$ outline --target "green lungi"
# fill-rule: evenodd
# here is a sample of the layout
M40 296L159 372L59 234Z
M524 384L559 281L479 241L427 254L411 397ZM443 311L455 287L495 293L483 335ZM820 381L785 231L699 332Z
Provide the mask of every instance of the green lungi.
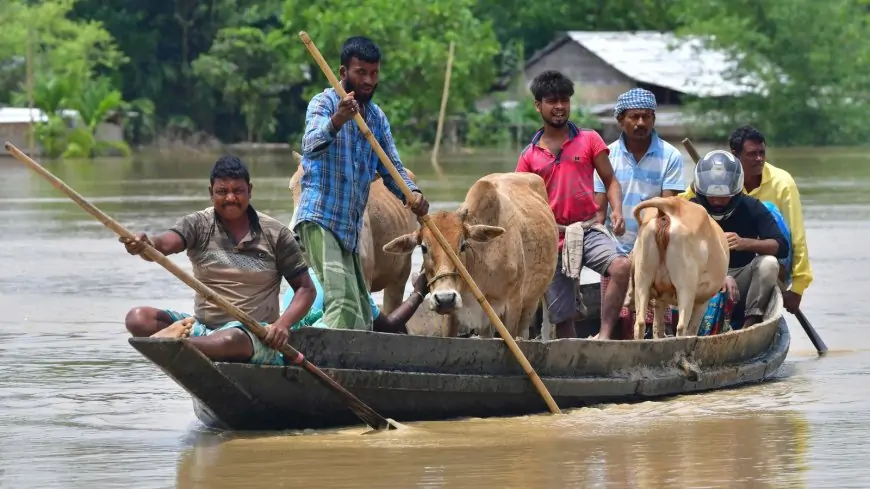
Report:
M348 251L342 248L334 234L313 222L305 221L297 224L296 231L303 246L307 262L313 269L323 288L324 293L323 304L323 321L329 328L372 331L373 320L368 292L359 255Z

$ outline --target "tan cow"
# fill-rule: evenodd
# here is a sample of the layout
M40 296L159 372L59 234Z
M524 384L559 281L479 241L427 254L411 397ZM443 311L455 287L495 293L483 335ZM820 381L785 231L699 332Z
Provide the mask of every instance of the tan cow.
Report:
M382 313L388 314L402 303L406 284L411 271L411 255L399 256L383 252L383 246L398 236L413 232L419 227L415 215L384 186L383 180L379 178L372 182L368 201L363 218L363 225L359 235L359 252L365 278L370 292L384 291ZM293 196L294 210L292 221L295 223L299 200L301 196L301 179L303 172L301 164L302 155L294 151L293 155L298 167L290 180L289 187ZM406 168L410 180L415 181L415 176L412 171Z
M653 328L653 338L663 338L665 333L664 317L667 306L678 306L679 316L676 332L677 336L693 336L697 335L706 304L723 286L727 273L730 254L726 238L721 228L708 214L704 207L679 197L653 198L642 202L634 208L634 216L639 225L636 243L632 252L632 269L628 300L631 303L631 293L634 288L634 309L641 311L646 310L650 296L656 299ZM645 329L644 314L637 314L634 335L634 339L642 339Z
M544 181L539 175L528 173L496 173L482 177L469 190L464 202L456 212L439 211L431 215L431 219L450 244L511 335L520 336L529 327L538 305L554 275L557 258L558 236L554 217L548 203ZM428 228L423 227L417 231L397 238L384 247L384 251L408 256L418 244L423 254L424 269L430 285L427 300L430 310L449 317L446 336L457 336L459 323L475 331L482 337L493 337L493 330L490 320Z

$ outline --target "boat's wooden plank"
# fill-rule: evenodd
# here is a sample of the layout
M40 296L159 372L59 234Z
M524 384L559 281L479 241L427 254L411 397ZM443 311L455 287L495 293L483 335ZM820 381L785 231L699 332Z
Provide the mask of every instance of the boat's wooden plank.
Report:
M760 323L748 328L716 335L699 337L693 352L693 356L696 363L702 366L722 365L743 363L769 348L777 331L781 317L782 301L780 294L774 294L768 309L768 319Z
M268 415L269 411L258 398L253 397L236 383L218 370L213 362L186 341L168 338L134 338L129 338L129 343L144 356L150 360L191 395L201 403L198 408L207 410L207 415L229 427L237 424L240 413L249 413L253 415L259 412Z
M515 415L545 412L546 408L524 375L492 376L365 370L325 369L326 372L376 410L389 417L403 421ZM636 371L628 377L541 378L562 409L579 407L602 402L625 402L708 390L761 381L775 373L787 355L789 340L787 326L781 320L778 326L781 332L767 351L743 365L722 366L704 369L699 380L690 382L676 366L670 366ZM271 419L277 420L272 429L316 428L359 424L337 398L296 367L278 367L258 368L250 365L220 363L217 367L255 397L268 399L279 415ZM252 424L259 421L237 416L235 429L252 429Z
M476 375L523 375L522 370L500 339L480 339L423 337L313 328L293 332L293 343L314 363L324 368L373 370ZM558 340L548 342L518 340L517 344L541 377L558 377L608 376L647 367L654 368L674 362L677 357L691 352L698 364L715 365L744 361L764 351L776 329L776 321L769 321L744 332L699 338L691 337L628 341L595 341L583 339Z

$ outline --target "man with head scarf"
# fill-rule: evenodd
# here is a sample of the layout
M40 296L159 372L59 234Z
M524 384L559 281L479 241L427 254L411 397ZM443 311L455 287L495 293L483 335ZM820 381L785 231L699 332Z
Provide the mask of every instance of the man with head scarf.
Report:
M655 130L656 100L653 92L640 88L634 88L619 96L616 103L614 115L621 129L620 137L609 145L610 157L616 179L621 186L625 231L621 236L617 236L618 252L627 256L632 250L637 237L638 225L633 216L633 208L642 201L655 197L674 196L686 189L683 174L683 159L679 150L659 137ZM607 202L604 185L596 172L594 187L596 203L599 207L598 222L609 224L607 217ZM623 307L619 315L626 335L633 337L634 314L630 314L627 308ZM653 299L646 311L646 323L652 323L655 303ZM609 277L601 277L602 297L610 282ZM668 323L672 322L671 312L669 308L665 317Z

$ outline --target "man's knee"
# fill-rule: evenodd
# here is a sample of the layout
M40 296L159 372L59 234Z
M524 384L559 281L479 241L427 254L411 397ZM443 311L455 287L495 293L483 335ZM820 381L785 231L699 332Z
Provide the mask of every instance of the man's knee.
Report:
M778 261L775 257L768 255L759 257L759 260L756 269L757 277L763 285L772 287L776 285L780 270L780 265Z
M146 335L150 336L152 330L158 321L157 310L151 307L135 307L129 310L125 318L125 326L128 331L135 336L138 335Z
M223 358L232 360L247 361L253 353L254 348L252 340L248 334L241 328L235 327L222 331L220 335L212 335L218 342L218 346Z
M612 281L619 283L620 285L624 285L628 283L630 268L630 262L628 258L624 256L616 256L609 266L607 271Z

